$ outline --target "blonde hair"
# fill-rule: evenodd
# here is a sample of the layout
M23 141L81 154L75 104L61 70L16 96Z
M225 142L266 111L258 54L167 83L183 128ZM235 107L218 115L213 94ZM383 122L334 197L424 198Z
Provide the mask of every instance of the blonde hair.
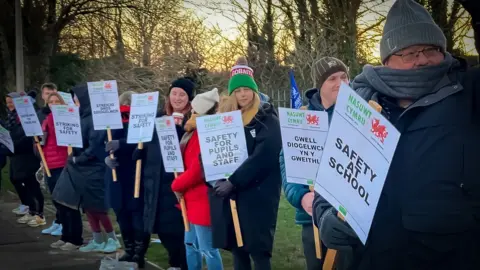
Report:
M229 112L237 110L241 109L239 110L241 110L242 113L251 109L254 105L255 104L259 104L260 102L260 98L258 94L259 93L254 92L254 96L252 100L247 106L243 107L240 109L238 103L236 97L233 93L229 96L225 95L221 97L218 110L219 113Z
M49 103L50 99L54 96L56 96L59 100L61 104L62 105L66 105L66 103L61 95L57 92L53 92L49 94L47 98L47 106Z

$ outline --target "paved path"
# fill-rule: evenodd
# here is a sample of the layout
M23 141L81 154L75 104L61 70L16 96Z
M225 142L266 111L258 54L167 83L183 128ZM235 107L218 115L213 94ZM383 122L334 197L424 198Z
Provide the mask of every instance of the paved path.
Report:
M30 228L29 226L16 223L17 217L10 211L18 205L17 199L8 193L4 193L0 195L0 270L38 270L42 269L49 270L98 270L100 265L100 261L106 255L98 253L83 253L76 251L68 252L50 248L49 245L58 238L47 235L41 235L41 230L47 227L35 228ZM47 212L47 223L51 222L51 214ZM156 269L150 265L147 265L146 269Z

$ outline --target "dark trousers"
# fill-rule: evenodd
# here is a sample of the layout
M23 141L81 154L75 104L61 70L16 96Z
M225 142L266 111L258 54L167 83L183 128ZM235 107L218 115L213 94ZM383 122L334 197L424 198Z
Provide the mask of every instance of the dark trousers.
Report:
M83 240L82 236L83 232L83 225L80 211L68 207L61 204L57 204L58 209L61 222L62 220L62 235L61 240L79 246L83 244Z
M183 270L188 270L186 259L186 252L184 242L184 230L175 233L169 232L158 232L158 236L168 253L169 257L169 263L171 267L177 267Z
M13 183L17 191L22 202L29 206L30 213L33 215L43 215L44 205L44 197L41 190L40 185L35 176L36 175L31 176L26 178L12 180L12 184Z
M256 270L271 270L271 254L268 252L249 253L242 248L234 247L232 251L234 262L234 270L252 270L251 262L251 258L253 260L254 268Z
M144 228L143 215L143 209L138 211L135 210L133 211L127 209L117 210L115 212L120 229L122 233L126 233L143 232Z
M306 224L302 226L302 242L303 246L304 254L306 261L307 270L322 270L323 261L316 258L315 239L314 240L313 224ZM327 248L322 244L322 258L324 258Z
M45 180L49 189L50 193L52 194L55 187L57 181L61 174L63 170L63 168L58 168L54 169L50 169L51 177L48 177L45 173ZM58 208L59 208L58 203L52 199L53 205L56 207L55 223L60 224L62 224Z

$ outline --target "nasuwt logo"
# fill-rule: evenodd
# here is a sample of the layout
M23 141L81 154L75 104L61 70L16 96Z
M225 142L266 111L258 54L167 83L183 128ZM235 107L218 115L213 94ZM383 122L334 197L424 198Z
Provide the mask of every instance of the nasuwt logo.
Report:
M105 90L111 90L112 88L112 86L110 82L106 82L104 85Z
M319 123L319 117L315 115L309 114L307 114L306 118L308 126L309 125L317 125L318 127Z
M388 132L385 125L381 125L379 119L374 118L373 120L372 118L372 123L371 132L379 139L381 143L384 143L384 141L387 137L388 136Z
M224 124L231 124L233 121L233 116L224 116L222 119Z

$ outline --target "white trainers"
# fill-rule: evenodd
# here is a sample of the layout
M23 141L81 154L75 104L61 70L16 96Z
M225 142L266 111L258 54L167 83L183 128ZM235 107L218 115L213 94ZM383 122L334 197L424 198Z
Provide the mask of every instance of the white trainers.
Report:
M66 251L71 251L76 250L80 247L75 245L71 243L66 242L68 243L66 243L60 247L61 250Z
M55 242L50 245L51 248L59 248L66 244L64 241L60 240L59 240Z
M12 210L13 213L17 215L21 215L22 216L28 213L29 211L29 207L25 205L21 205L16 208Z
M42 218L41 216L37 215L35 215L34 218L27 223L30 227L37 227L46 225L46 218L44 217Z
M105 242L99 243L97 243L92 239L88 244L84 246L79 248L79 251L82 252L103 252L105 248Z
M34 216L30 215L30 213L25 214L22 218L17 219L17 223L23 224L27 224L30 220L34 219Z

